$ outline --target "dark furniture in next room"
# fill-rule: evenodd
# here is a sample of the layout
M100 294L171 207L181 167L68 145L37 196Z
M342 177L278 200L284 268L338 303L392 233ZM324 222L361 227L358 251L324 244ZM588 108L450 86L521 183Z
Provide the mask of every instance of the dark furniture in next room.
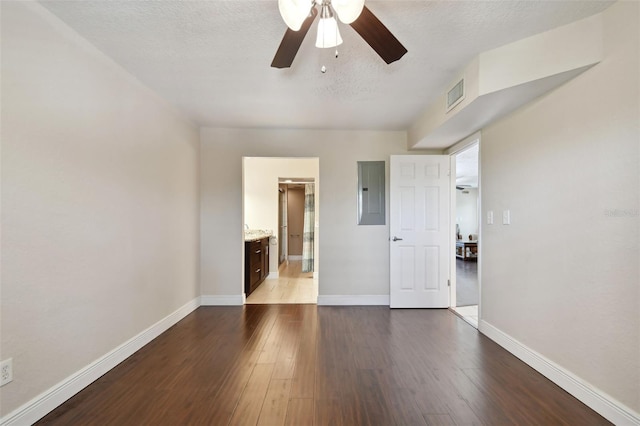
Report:
M477 260L477 241L469 241L458 240L456 243L456 257L465 260L471 260L469 259Z

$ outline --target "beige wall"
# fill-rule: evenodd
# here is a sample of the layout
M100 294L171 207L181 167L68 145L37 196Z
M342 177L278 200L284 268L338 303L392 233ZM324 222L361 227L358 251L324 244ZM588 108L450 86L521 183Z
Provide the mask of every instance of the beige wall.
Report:
M230 129L202 128L201 133L201 290L203 295L240 295L242 290L242 156L259 157L319 157L320 179L319 290L319 295L389 295L388 223L384 226L360 226L356 225L357 211L357 161L382 160L388 161L389 155L407 153L405 132Z
M36 3L2 2L2 180L1 359L13 357L14 381L0 389L1 415L8 413L99 358L198 296L198 131L126 73Z
M482 244L482 320L494 326L636 411L640 413L640 333L639 210L640 206L639 151L640 94L639 87L639 2L619 2L603 13L605 58L602 62L563 86L483 130L481 146L482 206L484 218L487 210L494 210L496 225L483 225ZM501 211L511 209L512 226L501 225Z

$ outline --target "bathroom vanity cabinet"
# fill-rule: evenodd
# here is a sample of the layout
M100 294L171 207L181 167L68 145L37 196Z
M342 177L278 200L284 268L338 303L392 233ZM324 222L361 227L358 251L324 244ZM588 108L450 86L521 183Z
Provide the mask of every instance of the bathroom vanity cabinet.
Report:
M269 237L268 237L250 241L245 241L245 293L247 297L262 283L268 274L269 268Z

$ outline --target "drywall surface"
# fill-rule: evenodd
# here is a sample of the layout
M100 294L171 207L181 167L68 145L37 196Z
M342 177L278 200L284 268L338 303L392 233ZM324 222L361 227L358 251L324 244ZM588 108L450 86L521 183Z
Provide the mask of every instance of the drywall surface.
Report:
M416 148L429 148L448 147L463 138L561 85L600 61L602 57L602 28L601 15L596 15L481 53L471 61L457 79L452 82L448 90L460 79L464 77L465 91L464 99L448 112L446 108L446 91L413 123L409 131L409 146Z
M559 88L483 130L481 144L482 218L488 209L494 211L495 225L482 225L482 319L576 375L581 379L635 411L640 413L640 254L639 249L640 169L639 7L638 2L618 2L603 12L604 58L602 62ZM501 225L502 210L511 211L511 225Z
M357 226L357 161L388 161L389 155L406 153L406 132L226 129L202 128L201 133L201 290L203 295L238 295L242 293L243 260L242 233L242 157L319 157L319 180L321 185L319 197L320 218L319 247L319 295L389 295L389 239L388 219L385 226Z
M273 231L273 235L277 237L277 244L271 243L270 262L270 273L278 272L279 235L278 224L279 203L278 182L279 178L315 178L315 193L318 198L320 190L318 158L261 158L249 157L244 159L244 214L245 222L251 229L267 229ZM319 232L319 206L316 202L315 226L317 234ZM316 255L315 262L319 261Z
M479 87L480 63L477 56L451 81L446 91L437 98L415 121L411 126L408 132L408 143L410 147L417 147L423 139L450 120L456 115L473 103L480 96ZM447 92L462 79L464 79L464 99L454 107L447 111ZM437 142L438 146L444 148L448 147L451 143L448 138L443 138ZM465 127L466 135L478 130L478 128L468 132ZM457 142L459 139L452 142Z
M598 63L602 57L602 14L592 16L482 53L479 56L479 94L483 95L544 78L571 70L580 68L588 64Z
M1 416L21 406L197 297L198 252L198 131L124 71L35 2L2 2L2 134L2 184L1 359L13 357L14 381L0 389Z

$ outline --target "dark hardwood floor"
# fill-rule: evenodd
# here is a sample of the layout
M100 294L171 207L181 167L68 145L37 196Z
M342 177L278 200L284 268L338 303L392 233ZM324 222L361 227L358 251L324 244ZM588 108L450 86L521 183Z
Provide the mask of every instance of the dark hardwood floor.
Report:
M386 307L318 307L314 305L248 305L244 307L201 307L101 378L41 420L38 424L71 425L345 425L586 425L609 424L606 420L504 350L447 310L391 310Z

